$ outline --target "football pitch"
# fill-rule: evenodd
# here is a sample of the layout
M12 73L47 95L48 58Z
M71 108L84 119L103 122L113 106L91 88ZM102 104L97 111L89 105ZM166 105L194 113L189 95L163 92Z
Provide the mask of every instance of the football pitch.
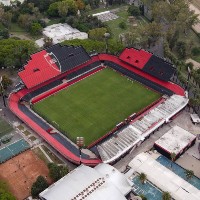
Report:
M49 121L59 129L64 131L68 138L75 142L77 137L84 137L86 146L90 144L110 131L119 123L130 115L139 111L153 102L158 99L161 95L147 88L138 82L130 80L118 73L108 68L100 71L86 78L39 102L33 105L34 110L40 115Z

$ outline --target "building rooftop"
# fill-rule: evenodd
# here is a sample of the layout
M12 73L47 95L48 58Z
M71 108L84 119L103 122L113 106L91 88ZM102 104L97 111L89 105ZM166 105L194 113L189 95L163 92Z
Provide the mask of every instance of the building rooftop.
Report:
M177 154L189 144L196 138L196 136L187 131L182 128L178 126L175 126L166 133L159 139L155 142L155 144L165 150L170 153L174 153Z
M96 167L92 168L82 165L77 168L55 183L41 193L40 192L40 197L47 200L84 200L82 199L89 200L103 200L101 199L108 200L126 200L125 195L131 191L131 186L127 178L114 168L106 164L101 164Z
M150 154L146 153L141 153L132 160L129 164L130 167L139 173L144 173L147 175L147 179L163 191L168 191L174 199L179 200L200 200L200 191L195 187L183 179L167 168L162 165L153 158Z
M65 40L78 39L86 39L88 38L88 34L84 32L80 32L78 29L73 28L69 25L65 23L64 24L58 23L59 24L54 24L46 27L43 31L43 35L46 37L52 38L53 40L53 44L56 44L61 42Z
M196 123L200 123L200 117L196 114L191 114L190 117L191 115L192 122Z

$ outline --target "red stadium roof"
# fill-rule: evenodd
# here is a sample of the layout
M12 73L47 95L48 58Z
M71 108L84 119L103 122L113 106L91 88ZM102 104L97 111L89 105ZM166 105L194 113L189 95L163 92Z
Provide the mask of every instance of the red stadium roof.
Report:
M27 87L27 88L31 88L54 77L60 74L60 70L59 69L55 63L51 62L52 60L51 58L45 50L42 51L37 53L38 54L33 54L30 61L28 61L28 64L23 68L26 68L22 71L18 73L18 74L24 83Z
M139 50L131 48L128 48L124 49L124 50L119 57L122 60L140 69L142 69L148 61L152 55L152 54L148 52L143 50Z

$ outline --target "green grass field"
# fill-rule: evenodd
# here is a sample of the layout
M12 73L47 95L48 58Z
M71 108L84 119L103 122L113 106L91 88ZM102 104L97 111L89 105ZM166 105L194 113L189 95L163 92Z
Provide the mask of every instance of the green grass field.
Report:
M112 70L107 68L63 90L58 93L43 100L34 105L34 110L47 119L52 122L52 125L58 124L60 129L66 131L69 138L74 142L78 136L85 137L85 145L88 145L99 138L104 135L115 127L115 125L122 121L133 113L139 111L159 98L160 94L154 92L146 88L142 85L134 81L133 82L127 79L127 78Z
M0 119L0 137L1 137L5 135L13 130L12 128L6 121L1 118Z

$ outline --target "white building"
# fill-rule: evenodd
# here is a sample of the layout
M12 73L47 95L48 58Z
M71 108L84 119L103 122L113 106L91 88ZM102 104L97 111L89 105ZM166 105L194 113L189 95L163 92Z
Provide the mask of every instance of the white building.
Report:
M44 29L42 33L43 33L44 37L49 38L51 38L53 40L53 44L61 43L62 42L66 40L79 39L86 39L88 38L88 34L84 32L80 32L80 31L74 28L65 23L65 24L58 23L60 24L55 24L48 26L45 28ZM35 42L40 46L42 45L41 40L41 39Z
M6 6L10 6L12 2L15 2L15 0L0 0L0 5L1 3ZM17 0L22 3L25 1L23 0Z
M147 179L163 191L168 191L173 198L173 199L178 200L200 200L200 190L199 190L195 187L177 175L172 171L162 165L153 158L154 157L147 153L142 153L138 155L129 163L129 167L133 170L133 173L135 171L139 173L144 173L147 175Z
M80 166L55 183L45 190L39 195L42 200L84 200L126 200L125 196L129 194L131 190L131 182L126 178L124 174L120 173L118 170L111 166L106 164L100 164L94 168L83 165Z
M175 126L172 128L154 143L155 148L162 154L171 159L171 154L174 153L175 153L176 157L177 158L184 153L187 149L193 145L194 145L196 139L196 135L194 135L191 133L178 126Z

